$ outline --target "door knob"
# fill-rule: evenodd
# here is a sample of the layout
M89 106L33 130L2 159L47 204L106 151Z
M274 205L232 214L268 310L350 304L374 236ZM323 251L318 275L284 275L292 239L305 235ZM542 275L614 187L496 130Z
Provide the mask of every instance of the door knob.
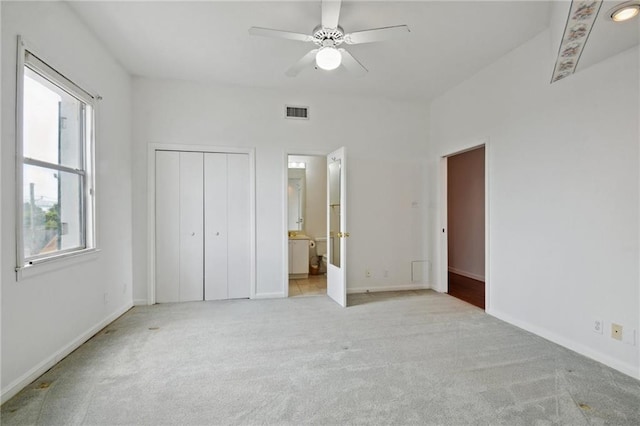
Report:
M195 232L192 232L191 236L195 236Z

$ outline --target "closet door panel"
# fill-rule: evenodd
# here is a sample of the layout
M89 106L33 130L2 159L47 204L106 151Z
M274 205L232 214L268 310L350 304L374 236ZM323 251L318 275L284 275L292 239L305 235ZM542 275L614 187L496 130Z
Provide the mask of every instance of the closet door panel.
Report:
M245 154L228 154L228 234L228 298L250 298L250 228L249 169L249 157Z
M204 188L205 218L205 246L204 250L205 266L205 300L216 300L229 298L227 286L228 269L227 246L229 236L227 230L228 213L227 208L227 176L228 172L227 159L227 154L204 153L204 166L205 184Z
M155 243L156 247L155 260L156 302L161 303L176 302L180 300L179 291L180 273L180 211L179 207L180 197L180 160L178 152L164 151L156 151L155 200L155 219L156 223L155 236Z
M179 202L180 220L180 301L188 301L203 300L204 267L203 262L203 255L204 239L203 230L204 226L203 221L203 153L189 152L180 152L180 198Z

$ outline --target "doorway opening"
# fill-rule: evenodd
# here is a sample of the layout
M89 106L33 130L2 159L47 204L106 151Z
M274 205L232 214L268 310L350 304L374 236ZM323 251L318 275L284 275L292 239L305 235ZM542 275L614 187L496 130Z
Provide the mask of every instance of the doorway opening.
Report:
M288 297L327 295L327 160L325 155L287 155L287 219L288 241Z
M446 274L447 292L451 295L483 309L486 309L486 280L485 276L486 254L486 195L485 144L445 157L446 191L445 216L446 224L443 228L446 248Z

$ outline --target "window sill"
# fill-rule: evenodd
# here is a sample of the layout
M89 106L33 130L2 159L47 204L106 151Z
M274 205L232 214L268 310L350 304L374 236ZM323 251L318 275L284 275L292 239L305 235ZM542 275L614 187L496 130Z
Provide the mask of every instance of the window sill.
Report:
M97 259L100 252L100 249L92 248L47 258L39 259L25 266L16 268L16 279L18 281L57 270L66 268L82 262L89 261Z

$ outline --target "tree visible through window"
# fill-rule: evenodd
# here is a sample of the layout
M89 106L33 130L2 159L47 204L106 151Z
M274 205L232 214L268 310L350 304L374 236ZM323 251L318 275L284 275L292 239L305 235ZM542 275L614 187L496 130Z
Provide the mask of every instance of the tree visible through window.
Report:
M92 209L91 158L93 127L93 98L77 86L26 50L22 80L22 133L21 148L22 187L21 191L23 265L38 259L90 248L93 242L91 213Z

